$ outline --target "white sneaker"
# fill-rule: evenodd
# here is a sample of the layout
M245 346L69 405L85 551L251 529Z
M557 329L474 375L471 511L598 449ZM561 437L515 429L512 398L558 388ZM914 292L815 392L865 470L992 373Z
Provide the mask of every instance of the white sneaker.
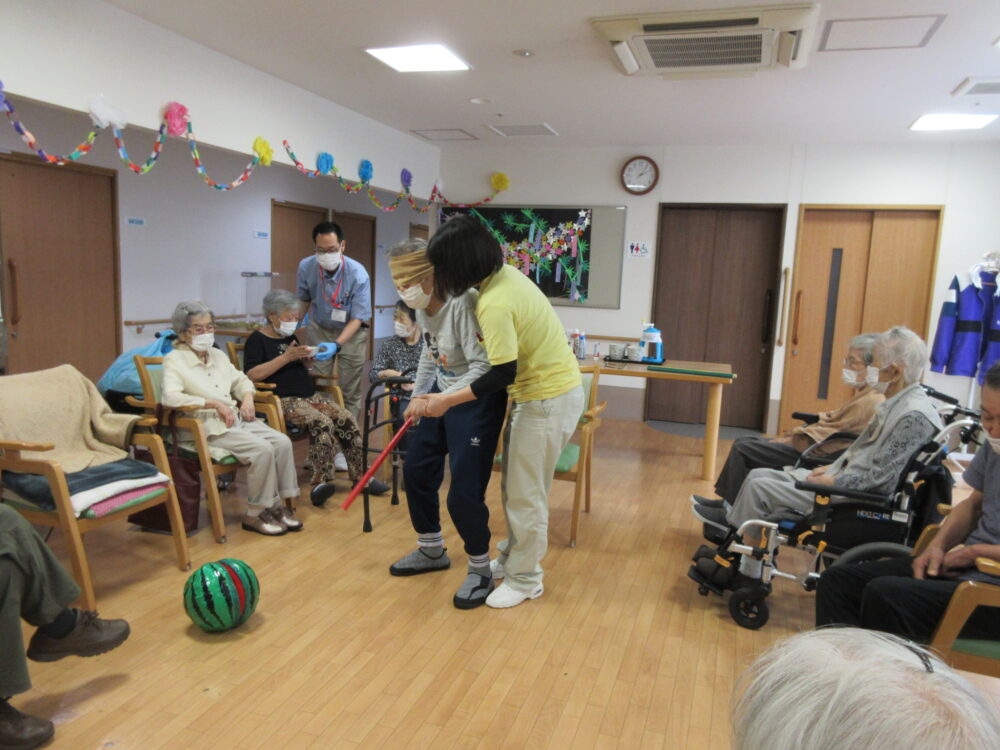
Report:
M334 463L334 467L336 471L348 471L348 466L345 455L342 453L338 453L335 457Z
M505 578L505 572L504 567L499 557L498 558L490 560L490 569L493 577L496 579Z
M544 589L543 584L540 583L529 592L525 592L514 589L505 582L496 587L486 600L486 605L495 608L508 608L516 606L529 599L536 599L542 595Z

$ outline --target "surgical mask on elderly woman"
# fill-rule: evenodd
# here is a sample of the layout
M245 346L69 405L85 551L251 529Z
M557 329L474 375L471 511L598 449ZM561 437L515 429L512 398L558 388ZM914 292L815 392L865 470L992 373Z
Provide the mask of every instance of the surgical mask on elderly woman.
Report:
M420 283L418 283L398 292L401 298L410 308L417 310L422 310L427 308L431 300L431 294L424 291Z
M885 393L889 386L889 382L883 382L879 381L880 368L872 366L868 366L866 369L866 383L872 387L877 393Z
M394 321L394 332L397 337L405 339L412 335L414 328L413 324L408 325L399 321Z
M205 352L212 348L215 342L215 337L214 333L205 333L192 336L190 342L190 346L194 351L201 352Z
M994 452L1000 454L1000 438L987 437L987 441L988 441L991 448Z
M317 253L316 257L319 264L323 269L329 272L334 272L340 267L342 260L342 254L339 252L331 252L329 253Z
M842 368L842 381L848 386L854 388L859 388L866 384L865 382L859 382L858 375L859 377L860 372L849 368Z
M297 321L280 321L278 327L277 325L278 330L282 335L287 337L293 335L297 329L298 325Z

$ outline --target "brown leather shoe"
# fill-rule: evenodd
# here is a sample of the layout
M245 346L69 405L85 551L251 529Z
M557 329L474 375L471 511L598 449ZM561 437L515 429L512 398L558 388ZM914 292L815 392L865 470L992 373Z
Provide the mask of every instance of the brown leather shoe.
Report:
M39 747L49 741L54 736L54 724L50 721L24 714L12 707L7 701L0 699L0 747L4 750L29 750Z
M304 525L302 521L296 518L293 511L288 508L283 502L280 502L270 509L272 519L278 520L285 525L288 532L298 532L302 530Z
M72 631L63 638L53 638L44 634L39 630L32 636L27 651L27 657L35 661L44 662L56 661L68 656L90 657L107 652L122 644L130 635L130 625L123 619L108 620L99 618L96 612L80 610L75 610L77 615L76 622Z

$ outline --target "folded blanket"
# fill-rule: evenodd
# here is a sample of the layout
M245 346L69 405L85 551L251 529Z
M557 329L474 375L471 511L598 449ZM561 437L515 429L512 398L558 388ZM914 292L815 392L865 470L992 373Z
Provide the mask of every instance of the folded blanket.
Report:
M90 507L102 501L128 491L136 489L146 489L170 482L166 475L158 472L153 476L144 478L120 480L70 496L70 500L75 514L78 517ZM33 504L44 510L53 510L55 506L53 502L47 504L33 501L6 487L3 491L5 496L9 495L20 502Z
M165 483L159 483L126 491L93 504L89 509L95 518L100 518L113 512L124 505L137 499L144 498L155 491L164 489L169 485Z
M132 459L123 459L64 474L71 496L118 480L147 478L158 474L158 468L153 464ZM36 504L50 509L54 508L54 500L48 480L44 475L4 471L0 477L3 486L13 490L22 497Z

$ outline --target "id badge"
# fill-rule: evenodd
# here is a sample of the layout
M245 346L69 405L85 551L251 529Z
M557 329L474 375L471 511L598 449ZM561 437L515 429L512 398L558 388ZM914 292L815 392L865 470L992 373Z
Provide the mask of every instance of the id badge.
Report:
M337 308L332 308L330 318L332 322L337 323L347 323L347 311L343 309Z

